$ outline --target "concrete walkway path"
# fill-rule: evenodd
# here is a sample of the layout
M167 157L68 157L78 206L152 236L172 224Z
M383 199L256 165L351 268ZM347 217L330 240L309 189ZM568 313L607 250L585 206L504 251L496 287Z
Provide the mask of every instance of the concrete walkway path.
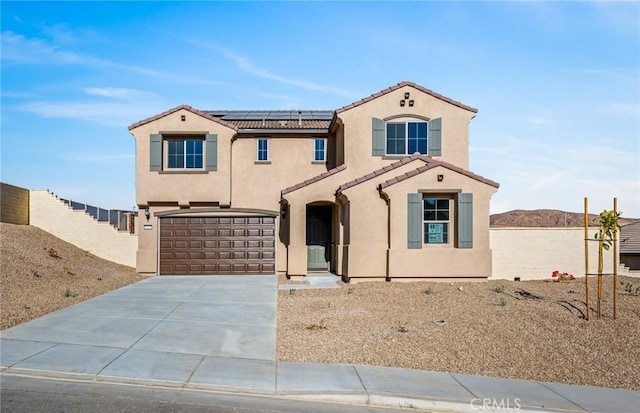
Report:
M203 277L153 277L1 332L0 333L0 368L3 375L22 375L148 385L188 390L225 391L274 395L285 397L446 411L502 411L506 410L564 412L638 412L640 392L559 384L358 365L291 363L276 363L277 280L275 276L209 276Z

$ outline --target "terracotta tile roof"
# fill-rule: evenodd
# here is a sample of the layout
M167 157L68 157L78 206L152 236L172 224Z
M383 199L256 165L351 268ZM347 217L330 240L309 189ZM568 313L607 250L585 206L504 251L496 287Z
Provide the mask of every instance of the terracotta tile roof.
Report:
M323 129L328 131L331 120L304 120L300 121L296 120L265 120L264 122L261 120L229 120L225 122L235 125L236 129L286 129L284 130L293 129Z
M381 188L385 188L394 184L410 178L435 167L440 166L459 173L486 184L498 188L500 184L463 169L446 162L436 160L427 156L418 154L407 157L361 177L341 185L336 192L338 194L347 189L386 173L416 160L421 160L425 164L417 168L407 172L399 176L390 179L381 184Z
M281 195L284 195L299 189L315 183L335 174L345 170L348 167L344 164L339 166L305 181L295 185L287 188L281 191Z
M193 108L187 105L181 105L174 108L154 116L137 122L129 126L130 131L136 128L159 119L163 117L167 116L180 110L186 110L195 114L203 117L235 130L237 130L236 126L228 122L222 120L216 117L199 110Z
M418 158L413 158L417 155L412 156L403 158L400 160L384 167L380 169L374 171L356 179L348 182L338 187L337 193L352 187L388 172L413 161Z
M356 107L391 92L399 89L405 86L410 86L418 90L451 104L472 112L477 114L478 109L471 107L447 97L444 96L424 87L406 80L395 85L355 102L338 109L334 112L340 113Z

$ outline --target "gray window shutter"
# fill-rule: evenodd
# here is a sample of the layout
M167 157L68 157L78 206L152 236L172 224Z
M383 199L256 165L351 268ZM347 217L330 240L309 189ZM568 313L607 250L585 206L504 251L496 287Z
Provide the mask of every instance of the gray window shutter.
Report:
M373 118L372 121L372 152L373 156L385 156L385 121L381 119Z
M423 198L421 193L408 193L408 249L421 249L423 242Z
M162 136L159 134L150 134L150 171L161 171L162 167Z
M458 197L458 248L473 248L473 193L461 193Z
M217 171L217 134L206 134L206 152L205 154L206 158L206 170L213 171Z
M429 148L428 149L428 155L435 156L441 156L442 149L441 138L441 118L431 119L428 124L429 128L428 141Z

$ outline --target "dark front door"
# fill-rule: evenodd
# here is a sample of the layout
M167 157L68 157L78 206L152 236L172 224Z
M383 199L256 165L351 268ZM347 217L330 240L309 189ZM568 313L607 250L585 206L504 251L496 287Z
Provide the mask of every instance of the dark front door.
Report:
M307 256L308 270L321 271L327 271L329 266L331 247L331 216L332 207L327 205L320 206L307 206L306 233Z

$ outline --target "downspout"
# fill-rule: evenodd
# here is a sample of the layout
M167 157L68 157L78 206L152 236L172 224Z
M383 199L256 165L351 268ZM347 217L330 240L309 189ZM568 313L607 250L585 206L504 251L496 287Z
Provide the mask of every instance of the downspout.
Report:
M390 274L390 256L389 258L390 250L391 222L390 213L391 201L387 193L383 192L381 184L377 187L380 197L380 198L384 200L387 206L387 243L385 272L385 281L389 282L391 281Z
M233 144L236 140L238 137L237 133L231 137L230 146L229 161L230 159L229 178L229 206L230 208L233 204L232 202L233 190L232 182L233 178L233 165L232 161L233 155Z
M279 229L279 236L281 242L282 240L282 233L285 219L290 219L289 214L288 202L281 194L280 207L280 215L279 220L280 224ZM288 280L290 278L288 270L289 262L290 226L291 225L287 224L286 229L286 242L284 242L286 250L285 263L285 275Z

